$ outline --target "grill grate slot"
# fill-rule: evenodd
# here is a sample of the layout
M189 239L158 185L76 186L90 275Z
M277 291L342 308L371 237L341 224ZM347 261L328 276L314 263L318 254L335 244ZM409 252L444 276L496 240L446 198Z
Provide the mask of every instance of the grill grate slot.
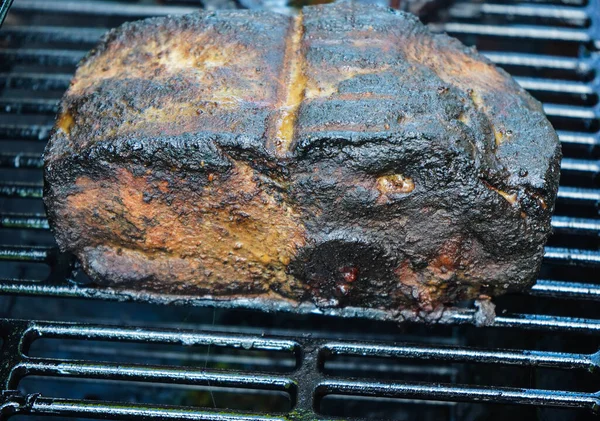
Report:
M590 310L600 298L597 270L600 265L600 142L599 9L598 0L476 2L458 1L448 10L448 21L431 23L432 28L449 32L467 44L476 45L489 59L514 75L518 83L539 99L558 132L565 156L556 214L551 221L555 233L546 249L541 276L530 292L497 299L498 313L492 327L474 328L482 316L468 303L443 313L436 328L417 323L397 327L385 312L353 309L327 309L243 300L221 301L149 293L144 296L91 285L73 258L56 251L41 203L41 151L50 134L60 95L68 87L74 67L107 29L132 19L190 12L197 8L137 1L16 0L0 35L0 206L0 317L16 306L33 319L53 312L34 313L45 306L58 306L61 317L71 307L87 308L95 324L38 322L9 319L0 320L1 380L0 417L14 413L31 420L43 415L117 419L246 420L278 420L323 419L335 416L378 419L398 417L457 420L466 410L490 414L476 402L523 406L516 412L501 410L517 419L586 419L598 409L597 379L600 318ZM129 321L134 327L111 327L119 312L150 305L148 326L157 326L170 312L202 311L202 332L175 330L172 318L163 330L150 329L136 317ZM222 409L195 408L192 401L136 401L135 392L144 397L162 390L197 393L206 400L212 392L220 403L237 396L253 399L275 399L261 408L223 403ZM483 366L493 375L511 370L522 384L499 387L496 381L485 385L477 373ZM100 379L119 386L127 396L93 396L93 382ZM231 314L231 332L209 325L216 313ZM578 409L572 412L551 412L550 407ZM272 331L261 327L280 322ZM276 317L265 315L264 310L278 313ZM389 328L389 336L375 332ZM37 300L44 304L25 309Z

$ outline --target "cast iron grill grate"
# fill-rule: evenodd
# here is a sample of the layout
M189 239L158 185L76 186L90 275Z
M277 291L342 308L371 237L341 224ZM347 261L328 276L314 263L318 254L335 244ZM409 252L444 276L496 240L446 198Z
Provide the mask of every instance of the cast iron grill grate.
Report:
M192 2L174 2L128 1L16 0L0 33L0 244L0 298L11 299L0 326L2 352L0 416L49 415L86 418L220 420L364 418L425 419L477 419L485 410L465 411L457 402L484 402L527 405L536 408L578 408L577 412L521 412L530 419L586 419L597 412L600 396L597 378L600 317L595 308L600 297L600 219L598 215L600 162L599 76L600 10L597 0L579 0L488 3L458 2L448 10L446 21L431 23L484 52L493 61L509 70L541 102L560 136L565 156L554 227L555 233L548 245L540 278L530 293L498 299L500 313L492 327L473 329L475 311L467 307L450 310L437 330L418 325L402 329L386 325L386 313L353 309L321 311L311 306L294 307L245 301L223 302L120 292L87 284L73 259L56 251L41 204L41 152L51 129L58 99L69 83L74 67L105 30L127 20L193 11ZM121 302L137 303L176 304L181 308L220 309L219 325L181 331L178 323L166 323L159 329L139 325L112 327L119 317L94 318L91 325L78 316L68 322L35 322L41 315L13 308L27 306L39 297L46 303L83 303L109 313ZM107 399L78 394L42 381L48 378L74 382L74 388L95 389L83 380L105 381L105 390L132 384L148 389L158 384L184 389L202 398L185 400L178 406L168 399L150 404L112 394ZM506 385L489 379L509 366L530 375L536 370L553 369L523 383ZM472 373L484 366L493 374L483 380ZM253 309L277 312L277 316L256 316ZM252 328L239 317L260 317ZM205 3L205 7L222 7L224 3ZM353 317L353 327L340 321ZM206 408L222 407L226 412Z

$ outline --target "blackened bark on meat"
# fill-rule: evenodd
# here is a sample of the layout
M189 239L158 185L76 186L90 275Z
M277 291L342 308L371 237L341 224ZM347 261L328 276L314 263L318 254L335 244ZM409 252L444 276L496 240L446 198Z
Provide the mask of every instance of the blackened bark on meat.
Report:
M61 104L61 113L45 155L45 204L60 248L75 253L95 281L115 287L217 297L255 297L314 302L322 306L357 306L391 310L416 309L430 313L443 304L527 288L533 282L543 256L559 180L560 144L540 105L502 71L474 51L448 36L431 34L415 17L394 10L350 3L308 7L294 19L266 12L234 11L208 12L131 23L109 33L81 64Z

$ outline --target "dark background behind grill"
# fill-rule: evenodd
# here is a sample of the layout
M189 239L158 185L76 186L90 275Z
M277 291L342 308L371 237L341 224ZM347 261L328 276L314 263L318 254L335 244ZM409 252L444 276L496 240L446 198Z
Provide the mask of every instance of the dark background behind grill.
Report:
M41 202L41 153L53 122L57 101L67 87L77 62L105 30L128 20L193 10L200 2L16 0L0 33L0 245L0 326L2 353L0 375L1 389L18 389L22 395L0 396L0 404L16 404L16 419L31 420L42 414L120 419L160 418L161 414L147 409L165 404L172 419L220 419L218 410L273 414L277 419L354 418L414 420L584 420L594 418L600 387L598 350L600 329L600 278L599 157L598 52L600 18L597 1L459 2L431 19L433 29L445 31L476 47L513 74L524 87L545 104L546 112L562 138L564 155L560 195L547 257L537 284L530 293L497 298L498 319L493 327L475 328L472 310L459 311L446 325L395 324L364 314L352 319L323 315L296 314L288 309L272 313L240 308L213 308L201 301L167 305L143 302L142 298L70 283L71 279L88 282L67 257L56 254ZM213 9L244 6L235 0L206 0L201 6ZM285 4L269 0L265 7L286 11ZM42 396L25 403L23 396L38 393ZM482 390L466 389L461 385L480 386ZM192 329L194 333L181 334L177 329ZM286 379L298 381L285 389ZM21 339L25 356L17 351ZM556 409L561 405L581 409ZM1 412L11 414L10 405ZM523 388L503 391L501 387Z

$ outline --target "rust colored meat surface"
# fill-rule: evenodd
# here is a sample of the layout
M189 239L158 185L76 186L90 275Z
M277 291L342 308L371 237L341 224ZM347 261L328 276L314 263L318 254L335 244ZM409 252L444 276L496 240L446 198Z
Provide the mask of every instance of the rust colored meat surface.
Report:
M541 107L503 71L457 41L445 35L433 35L411 15L388 9L346 2L305 8L293 18L266 12L234 11L209 12L130 23L110 32L81 64L62 102L56 127L45 154L45 204L60 248L78 255L87 273L100 284L121 288L221 298L253 297L315 303L320 306L355 306L393 310L413 309L427 313L459 300L523 289L531 285L540 266L558 186L560 144Z

